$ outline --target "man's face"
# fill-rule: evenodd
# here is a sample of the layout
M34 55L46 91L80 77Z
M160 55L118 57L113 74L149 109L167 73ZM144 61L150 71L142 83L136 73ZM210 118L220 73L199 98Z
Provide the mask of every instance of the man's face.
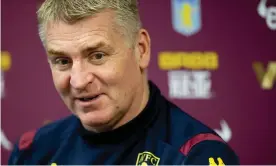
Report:
M47 25L45 43L54 83L57 90L67 107L80 119L84 126L94 127L98 127L115 123L127 113L133 106L135 100L141 96L141 89L143 76L142 72L147 66L149 62L149 54L146 41L147 36L139 34L135 49L131 48L126 44L126 40L119 32L115 30L115 25L113 20L114 16L113 12L107 11L85 19L70 25L63 22L51 22Z

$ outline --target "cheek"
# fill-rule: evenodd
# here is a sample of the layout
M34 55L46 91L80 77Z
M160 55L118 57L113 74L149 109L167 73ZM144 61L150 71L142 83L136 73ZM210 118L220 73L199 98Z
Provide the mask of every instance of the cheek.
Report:
M121 58L119 62L113 62L111 66L111 64L107 65L104 71L103 69L102 72L105 71L105 73L101 76L105 77L103 79L106 83L108 87L108 90L113 100L116 100L120 106L122 103L120 102L126 102L125 98L130 98L134 92L137 86L139 79L139 68L135 60L136 59L129 58L125 58L127 59L122 59ZM129 55L127 56L131 56L133 55Z
M59 93L65 93L67 91L69 83L69 76L68 74L54 71L52 71L53 82L56 89Z
M103 79L107 81L105 82L109 85L115 85L119 86L123 84L128 84L128 82L134 81L135 78L137 78L137 75L139 71L138 66L134 58L126 57L128 58L121 58L107 64L106 65L106 66L98 72L102 72ZM124 55L127 56L134 56L132 55Z

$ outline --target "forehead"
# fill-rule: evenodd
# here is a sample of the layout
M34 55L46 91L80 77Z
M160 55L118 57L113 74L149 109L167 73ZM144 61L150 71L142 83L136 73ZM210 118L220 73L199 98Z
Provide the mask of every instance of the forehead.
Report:
M62 21L53 22L49 22L46 26L45 37L45 44L47 49L59 49L66 50L70 48L76 48L81 49L81 47L86 47L87 45L96 44L100 42L105 44L112 45L115 41L119 39L118 34L115 30L114 13L109 11L105 11L83 19L79 21L72 24L69 24Z

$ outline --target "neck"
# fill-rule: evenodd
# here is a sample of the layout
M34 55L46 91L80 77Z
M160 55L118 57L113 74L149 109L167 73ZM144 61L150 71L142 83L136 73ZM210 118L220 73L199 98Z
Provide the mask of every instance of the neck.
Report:
M149 88L148 81L146 77L143 77L143 78L140 83L141 87L136 89L136 94L133 99L133 103L131 105L129 109L122 118L118 121L114 127L114 129L119 127L125 124L133 119L141 113L146 106L149 99Z

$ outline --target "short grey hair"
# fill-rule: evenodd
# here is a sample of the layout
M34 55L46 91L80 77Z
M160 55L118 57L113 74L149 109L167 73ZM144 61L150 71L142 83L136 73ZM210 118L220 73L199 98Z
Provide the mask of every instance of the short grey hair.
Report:
M114 10L116 14L115 18L116 22L120 27L122 35L126 35L129 40L135 40L136 35L140 28L142 27L139 14L138 8L138 4L137 0L45 0L40 7L37 12L38 25L40 38L44 44L45 36L45 29L47 22L52 21L62 21L68 23L74 23L84 18L88 17L92 15L100 12L106 9L110 9Z

